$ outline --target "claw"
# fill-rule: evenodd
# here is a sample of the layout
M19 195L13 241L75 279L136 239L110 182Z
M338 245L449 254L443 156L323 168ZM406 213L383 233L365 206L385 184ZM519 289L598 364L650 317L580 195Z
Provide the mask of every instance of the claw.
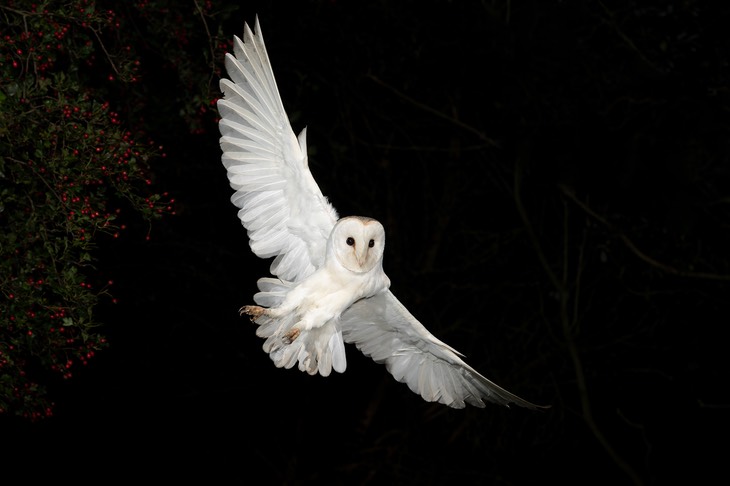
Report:
M243 316L245 314L250 316L252 322L259 318L259 317L265 313L266 309L262 307L258 306L250 305L241 307L239 311L239 315Z
M282 341L287 345L292 343L300 334L300 330L297 328L292 328L291 330L282 336Z

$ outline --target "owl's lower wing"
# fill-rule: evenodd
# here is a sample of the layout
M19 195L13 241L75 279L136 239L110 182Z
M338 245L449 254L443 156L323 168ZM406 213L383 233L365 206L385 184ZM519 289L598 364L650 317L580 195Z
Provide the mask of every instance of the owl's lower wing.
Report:
M308 166L305 130L296 138L282 103L257 19L254 34L248 25L244 25L244 40L234 36L234 52L226 54L225 64L230 79L222 79L220 85L224 97L219 102L222 161L227 171L231 186L235 191L231 199L235 206L241 208L238 215L247 230L253 252L261 258L275 257L271 268L272 274L289 281L298 281L310 274L323 263L327 238L338 218L336 211L325 198L315 181Z
M507 406L511 403L531 409L547 408L531 403L509 392L484 377L461 359L458 352L435 337L402 305L389 290L370 298L358 300L340 317L344 341L355 344L359 350L379 363L383 363L396 380L407 384L411 390L430 402L436 401L455 408L464 408L465 403L484 408L486 400Z

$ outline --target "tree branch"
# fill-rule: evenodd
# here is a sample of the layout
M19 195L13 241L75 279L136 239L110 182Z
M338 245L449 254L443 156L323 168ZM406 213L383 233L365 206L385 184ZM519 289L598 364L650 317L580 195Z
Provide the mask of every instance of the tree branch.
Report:
M574 336L573 329L577 321L578 291L575 292L572 319L570 313L570 293L568 283L568 274L569 270L568 261L568 208L564 203L563 268L563 274L561 280L549 264L531 224L521 199L521 161L518 159L515 170L515 183L514 195L517 208L524 225L541 263L550 280L559 294L560 308L560 320L564 338L573 365L579 396L583 420L596 439L619 469L628 475L636 486L642 486L643 482L635 470L619 455L605 436L593 416L591 403L586 379L577 343ZM582 247L579 257L579 267L576 277L576 286L580 285L581 270L583 254Z
M651 266L661 270L666 273L682 277L726 281L730 281L730 275L717 274L704 272L683 271L665 263L659 261L651 257L639 249L628 236L614 225L591 209L588 205L578 199L570 189L562 185L560 187L563 194L589 215L617 235L630 251L640 259Z
M476 135L481 140L494 147L500 147L500 143L489 137L484 133L476 128L463 122L452 116L446 114L420 102L412 98L405 94L371 74L366 76L379 85L384 87L402 99L422 110L432 114Z

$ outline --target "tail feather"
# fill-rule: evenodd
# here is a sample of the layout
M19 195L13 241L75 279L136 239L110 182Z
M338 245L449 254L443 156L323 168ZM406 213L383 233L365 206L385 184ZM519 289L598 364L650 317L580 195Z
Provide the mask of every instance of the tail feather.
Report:
M337 330L336 322L331 321L321 327L302 331L290 344L285 341L284 336L291 328L284 320L283 325L278 325L269 318L260 318L257 322L266 321L257 331L258 336L266 337L263 348L269 355L277 367L290 369L297 361L299 369L311 375L320 374L325 377L330 375L332 370L342 373L346 368L346 360L344 346L341 331ZM275 329L271 335L261 335L263 329L269 330Z
M332 360L332 366L335 371L341 373L345 371L347 365L344 344L341 328L340 330L338 325L337 333L333 333L330 339L328 347Z
M297 316L293 313L284 317L276 319L263 315L256 319L257 328L256 335L265 339L263 348L270 356L276 367L291 369L298 362L299 369L313 375L318 373L324 376L329 376L332 370L341 373L346 369L346 358L343 338L338 319L332 319L320 327L302 330L294 340L289 343L284 338L298 321ZM258 281L260 292L254 296L255 303L268 307L275 307L281 303L294 285L277 279L263 278Z

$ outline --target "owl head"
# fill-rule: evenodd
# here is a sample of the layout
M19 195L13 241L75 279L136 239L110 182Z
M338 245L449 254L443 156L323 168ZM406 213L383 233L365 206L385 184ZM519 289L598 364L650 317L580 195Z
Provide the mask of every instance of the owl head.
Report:
M336 262L349 271L356 273L366 273L375 268L382 268L385 239L385 232L381 223L371 218L355 216L341 218L335 225L329 237L327 244L327 263Z

